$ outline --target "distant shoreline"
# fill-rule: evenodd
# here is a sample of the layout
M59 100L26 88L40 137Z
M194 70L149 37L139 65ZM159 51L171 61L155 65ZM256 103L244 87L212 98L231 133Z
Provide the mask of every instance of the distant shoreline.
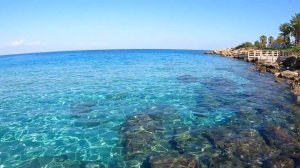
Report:
M254 59L252 60L243 58L243 60L247 61L248 62L252 62L255 67L256 70L261 73L266 73L266 72L274 74L276 82L284 82L288 83L291 87L291 89L292 93L296 96L297 100L298 101L295 102L300 103L300 57L293 56L289 56L289 57L283 60L272 61L266 60L260 59L262 60ZM205 53L205 54L214 55L220 55L218 56L233 58L240 59L242 58L237 55L241 52L248 52L249 50L250 49L222 49L220 50L213 50ZM255 49L251 49L253 51L255 51Z

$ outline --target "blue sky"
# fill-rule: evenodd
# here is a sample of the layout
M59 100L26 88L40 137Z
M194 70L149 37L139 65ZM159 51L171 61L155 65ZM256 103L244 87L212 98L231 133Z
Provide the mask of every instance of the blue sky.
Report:
M7 54L47 51L74 50L93 49L214 49L219 48L232 47L244 41L255 41L261 34L277 36L279 25L290 20L291 16L300 11L300 0L0 0L0 55Z

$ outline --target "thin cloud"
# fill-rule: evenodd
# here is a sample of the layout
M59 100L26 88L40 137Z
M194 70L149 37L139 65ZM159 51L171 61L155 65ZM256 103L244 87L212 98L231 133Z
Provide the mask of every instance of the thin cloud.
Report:
M14 41L10 44L13 46L20 46L24 44L25 40L21 39Z
M27 42L27 41L23 39L19 39L14 41L11 43L11 46L38 46L42 43L39 41L31 42Z

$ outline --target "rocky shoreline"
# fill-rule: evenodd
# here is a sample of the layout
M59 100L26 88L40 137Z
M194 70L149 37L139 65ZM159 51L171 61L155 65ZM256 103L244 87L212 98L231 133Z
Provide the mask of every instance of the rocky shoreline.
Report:
M246 61L251 62L255 65L255 69L260 72L264 73L268 72L274 74L276 78L275 80L279 82L286 82L291 86L291 90L297 98L297 103L300 103L300 58L298 57L292 56L282 61L272 62L264 60L253 60L243 59ZM220 55L221 56L240 59L239 55L244 53L245 54L250 50L244 49L240 49L236 50L232 49L224 49L222 50L215 50L205 53L206 54Z
M205 52L205 54L209 54L218 55L226 57L236 58L240 58L239 56L242 54L247 54L248 51L254 51L251 49L235 49L227 48L229 49L214 50L207 52Z

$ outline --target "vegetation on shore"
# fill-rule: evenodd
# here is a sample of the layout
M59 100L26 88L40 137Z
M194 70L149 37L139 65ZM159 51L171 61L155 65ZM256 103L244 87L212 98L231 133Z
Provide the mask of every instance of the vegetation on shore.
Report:
M275 49L286 50L295 53L295 55L299 55L300 57L300 13L296 13L288 23L284 23L279 26L279 30L280 32L277 38L275 38L272 36L266 37L268 36L264 35L260 36L259 40L255 41L254 43L248 42L243 43L234 48L239 49L243 48L250 49Z

